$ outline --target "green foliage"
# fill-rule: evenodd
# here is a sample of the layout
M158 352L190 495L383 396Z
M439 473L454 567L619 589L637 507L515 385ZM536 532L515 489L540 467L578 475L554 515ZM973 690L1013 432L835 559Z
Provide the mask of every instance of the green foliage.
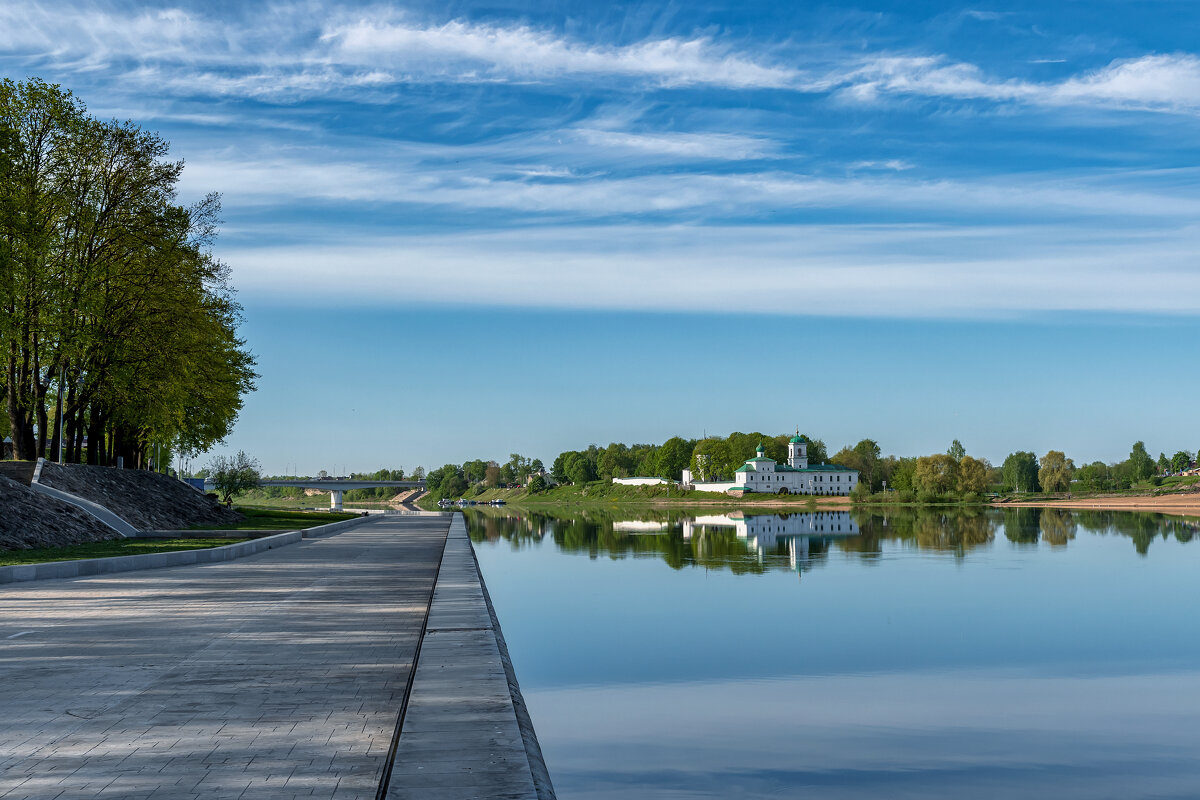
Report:
M215 193L190 206L179 205L175 196L183 162L168 160L168 142L130 122L103 122L88 115L82 103L61 88L33 79L20 83L0 81L0 344L8 386L7 421L18 457L28 459L53 453L60 425L53 409L62 400L65 460L109 465L122 456L127 466L146 466L153 451L165 448L190 455L207 450L228 435L246 393L254 389L254 360L237 334L242 315L229 284L229 269L211 255L221 205ZM86 434L90 450L81 449Z
M1004 462L1001 469L1004 482L1011 490L1018 492L1040 492L1040 485L1038 481L1038 462L1034 454L1028 451L1018 451L1009 455Z
M575 452L570 454L565 461L564 467L566 480L576 485L587 483L597 479L595 467L592 461L586 453Z
M959 458L956 482L956 489L961 494L981 494L987 489L987 468L984 462L964 454Z
M399 491L394 487L372 487L368 488L345 491L344 500L348 502L385 502L392 499ZM374 472L366 473L352 473L349 477L363 480L384 481L405 481L405 473L403 469L393 469L383 468Z
M1191 461L1191 454L1185 451L1179 451L1172 457L1170 466L1172 471L1178 473L1188 468Z
M688 467L695 445L694 440L686 440L679 437L671 437L659 449L657 454L655 475L670 480L679 481L682 475L682 471Z
M260 479L260 463L243 452L239 451L234 457L216 456L211 460L207 468L215 489L221 495L223 502L229 503L234 495L257 487Z
M1132 447L1129 459L1132 483L1147 479L1155 473L1155 463L1148 453L1143 442L1138 440Z
M690 464L690 469L697 480L710 481L732 478L737 467L741 466L742 461L735 461L731 447L726 440L713 438L700 440L694 447Z
M950 447L947 452L956 462L960 462L966 454L965 448L958 439L954 439Z
M917 458L913 476L913 487L922 498L931 498L949 494L955 490L958 480L958 463L950 456L943 453Z
M438 469L432 470L425 476L426 488L433 500L461 498L468 488L468 484L463 470L459 465L448 464Z
M1050 450L1040 461L1038 473L1038 481L1043 491L1050 492L1060 492L1068 490L1075 471L1075 467L1073 461L1065 456L1063 452Z

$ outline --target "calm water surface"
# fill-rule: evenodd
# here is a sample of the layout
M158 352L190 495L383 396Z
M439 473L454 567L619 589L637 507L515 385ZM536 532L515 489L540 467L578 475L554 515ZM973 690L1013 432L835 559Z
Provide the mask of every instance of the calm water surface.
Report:
M1013 509L964 514L795 514L784 516L577 515L568 519L501 511L469 512L467 523L560 799L610 797L663 799L738 797L893 798L1200 798L1200 639L1196 617L1200 612L1200 526L1149 514Z

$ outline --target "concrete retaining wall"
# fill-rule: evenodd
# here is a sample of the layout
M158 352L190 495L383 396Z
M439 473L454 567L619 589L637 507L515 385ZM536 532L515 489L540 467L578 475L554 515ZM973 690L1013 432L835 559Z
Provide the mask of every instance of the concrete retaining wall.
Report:
M167 567L228 561L298 542L305 538L312 538L342 531L366 521L366 517L331 523L301 531L293 531L266 535L243 542L205 549L68 561L62 561L0 567L0 584L51 579L71 578ZM245 531L171 531L172 538L231 538L235 535L248 536L263 532ZM163 532L140 532L136 538L163 538Z
M205 549L68 561L62 561L0 567L0 584L51 579L71 578L167 567L228 561L301 541L301 532L293 531L239 543Z

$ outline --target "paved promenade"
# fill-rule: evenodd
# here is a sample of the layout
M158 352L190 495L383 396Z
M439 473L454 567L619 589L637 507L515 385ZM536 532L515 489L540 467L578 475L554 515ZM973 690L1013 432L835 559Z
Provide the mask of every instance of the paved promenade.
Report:
M0 798L294 798L374 798L401 707L450 519L445 517L382 517L328 538L310 540L232 562L0 587Z

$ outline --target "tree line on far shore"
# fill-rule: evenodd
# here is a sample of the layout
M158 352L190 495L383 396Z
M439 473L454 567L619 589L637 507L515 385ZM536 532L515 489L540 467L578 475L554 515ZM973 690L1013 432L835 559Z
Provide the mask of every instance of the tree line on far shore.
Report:
M970 455L957 439L945 452L916 457L883 455L879 443L868 438L842 448L829 457L824 441L805 434L809 464L833 463L859 471L860 480L855 496L860 499L886 491L899 494L904 500L976 496L989 491L1011 493L1124 490L1186 469L1194 463L1191 453L1180 449L1173 457L1152 458L1141 441L1133 445L1128 459L1109 464L1099 461L1077 467L1062 451L1052 450L1039 457L1031 451L1014 451L999 465ZM536 493L551 483L578 484L637 476L680 480L683 470L690 469L696 481L733 480L735 470L753 456L761 443L767 457L784 464L791 435L735 432L726 437L691 439L673 437L660 444L612 444L562 452L545 471L541 461L514 454L503 466L494 461L475 460L459 465L448 464L427 474L427 487L435 498L453 498L499 486L526 485Z
M180 205L176 193L184 162L168 160L168 142L130 121L103 121L87 114L84 104L60 87L33 79L0 82L0 390L6 399L0 434L11 436L16 459L56 458L60 448L66 462L112 465L121 457L127 467L146 466L157 451L159 464L168 463L172 451L189 455L206 451L229 433L246 393L254 389L254 360L237 331L242 316L226 267L210 253L219 222L220 198L213 193L193 205Z

